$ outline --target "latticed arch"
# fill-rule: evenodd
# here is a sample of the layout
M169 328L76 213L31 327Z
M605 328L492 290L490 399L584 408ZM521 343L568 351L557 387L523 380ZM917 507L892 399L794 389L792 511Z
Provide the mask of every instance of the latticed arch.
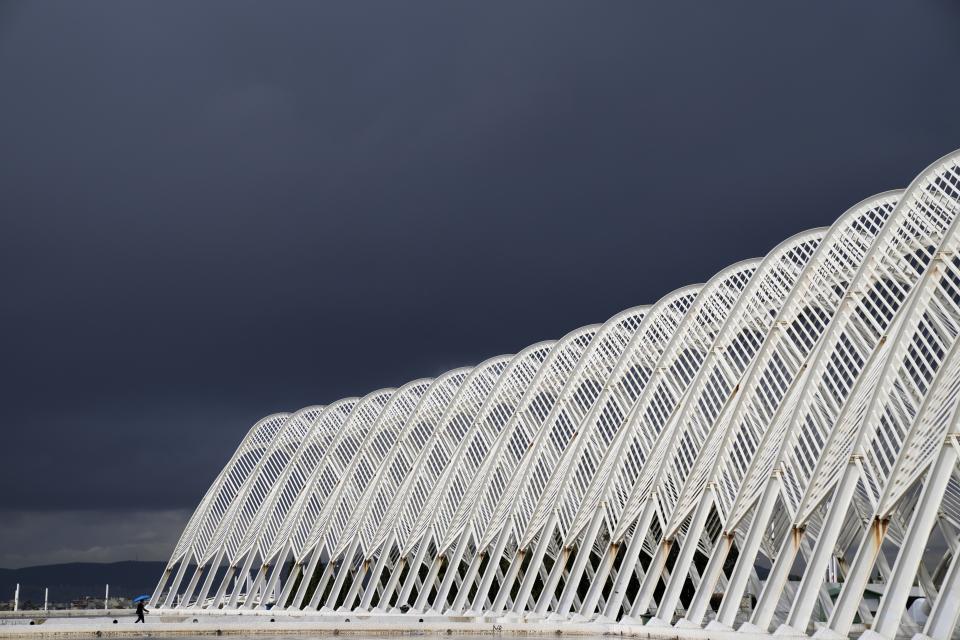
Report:
M260 459L288 417L288 414L276 414L262 419L253 426L240 444L228 463L217 477L191 518L175 548L170 563L178 562L186 553L191 552L200 556L211 535L228 510L230 504L241 490L248 477L254 472Z
M590 523L582 538L577 540L578 531L571 530L587 489L608 449L613 446L636 406L654 399L664 411L679 400L704 360L712 340L704 336L717 329L755 272L758 261L746 261L723 270L702 287L695 298L681 313L669 314L674 326L664 333L668 340L658 352L649 377L638 394L627 403L619 404L617 394L602 394L587 416L579 421L585 436L577 438L564 454L564 459L555 471L550 485L543 491L536 511L528 526L528 538L543 526L542 535L552 535L554 526L565 548L578 543L577 561L571 566L554 612L565 614L574 601L588 557L603 523L611 528L605 508L598 503L590 513ZM542 612L555 594L554 582L566 567L565 555L554 562L553 580L548 579L538 601ZM529 573L514 605L514 611L522 611L526 606L527 589L532 587L534 576ZM557 514L553 520L548 519L548 508Z
M659 438L666 426L686 423L683 407L704 411L717 410L748 364L772 322L771 311L778 309L820 242L824 231L814 230L794 237L778 246L758 265L748 263L739 269L731 269L726 277L715 278L715 295L698 299L698 309L686 318L658 369L663 372L655 384L649 385L627 419L627 426L610 445L598 470L584 496L577 500L579 511L567 537L578 536L587 527L591 517L606 502L603 511L610 526L623 523L624 510L630 505L627 498L655 443L664 444ZM594 614L606 578L620 550L624 533L611 535L609 547L599 550L606 556L593 580L597 588L590 591L580 608L580 614ZM613 585L605 606L608 616L614 615L626 590L626 573L621 566L622 577ZM683 375L673 363L686 361L679 354L699 353L697 370ZM634 530L635 550L645 543L649 525L646 521ZM742 277L746 269L754 270L749 279ZM652 555L650 544L642 548Z
M884 192L849 208L831 227L799 233L760 259L736 263L701 285L680 288L651 306L631 308L606 321L480 364L364 396L269 416L252 426L186 524L152 598L154 606L184 609L270 609L272 616L299 612L478 616L533 623L543 618L653 627L700 628L731 634L816 633L822 640L859 633L890 640L909 633L947 639L956 631L960 605L960 151L935 162L902 191ZM935 537L945 551L936 557L923 551Z

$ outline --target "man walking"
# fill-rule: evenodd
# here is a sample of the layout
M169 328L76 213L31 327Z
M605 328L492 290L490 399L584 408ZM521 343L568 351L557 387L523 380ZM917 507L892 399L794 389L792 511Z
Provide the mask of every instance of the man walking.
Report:
M137 603L136 613L137 617L136 623L145 623L144 615L150 612L145 608L144 600L142 600Z

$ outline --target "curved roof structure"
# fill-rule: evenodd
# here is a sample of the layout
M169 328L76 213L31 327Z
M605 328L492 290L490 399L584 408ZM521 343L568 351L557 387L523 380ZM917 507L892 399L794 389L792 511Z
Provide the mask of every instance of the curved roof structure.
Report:
M272 612L431 612L444 615L599 621L715 630L841 637L862 631L890 640L908 633L948 639L956 630L960 611L960 168L960 151L931 164L905 190L882 193L852 206L831 227L798 233L759 259L738 262L711 278L567 335L437 377L264 419L250 429L189 520L152 598L154 606L189 610L270 608ZM930 612L920 620L906 608L922 597ZM882 594L878 602L867 602L865 589Z

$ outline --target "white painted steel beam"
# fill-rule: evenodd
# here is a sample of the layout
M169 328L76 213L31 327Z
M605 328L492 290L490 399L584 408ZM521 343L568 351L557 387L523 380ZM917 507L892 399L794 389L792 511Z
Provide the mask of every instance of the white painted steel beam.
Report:
M858 623L870 625L867 636L889 639L916 632L938 640L955 633L960 606L960 466L960 155L959 151L940 159L918 175L907 190L882 193L853 206L830 227L796 234L759 259L731 265L704 284L678 289L653 305L630 308L607 321L478 365L330 404L268 416L252 427L201 500L171 555L149 603L161 609L272 609L278 616L312 611L496 617L533 624L545 617L689 629L705 628L737 635L813 633L827 640L859 632ZM930 617L910 622L906 604L919 596L929 600ZM924 549L932 534L944 537L948 551L934 559ZM865 589L879 597L872 606L863 596Z

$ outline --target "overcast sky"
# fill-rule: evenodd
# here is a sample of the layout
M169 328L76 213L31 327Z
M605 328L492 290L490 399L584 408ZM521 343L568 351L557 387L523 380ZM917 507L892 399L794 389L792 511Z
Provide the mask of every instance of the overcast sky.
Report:
M954 2L758 2L366 2L284 3L0 2L0 567L77 560L165 559L188 515L250 425L264 415L369 392L518 350L707 278L731 262L762 255L792 233L833 222L848 206L876 192L903 187L930 162L960 146L960 10Z

